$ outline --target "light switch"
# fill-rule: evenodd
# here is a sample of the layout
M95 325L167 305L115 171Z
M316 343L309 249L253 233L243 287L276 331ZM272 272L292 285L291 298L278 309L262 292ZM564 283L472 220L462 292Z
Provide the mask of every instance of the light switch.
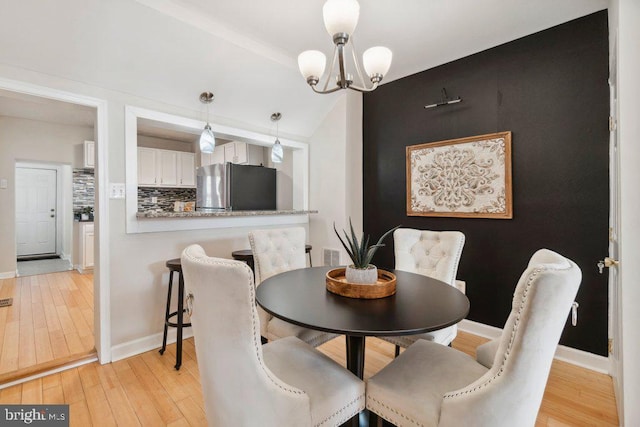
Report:
M0 189L7 189L8 185L7 179L0 179Z
M125 197L125 184L123 183L111 183L110 186L110 199L124 199Z

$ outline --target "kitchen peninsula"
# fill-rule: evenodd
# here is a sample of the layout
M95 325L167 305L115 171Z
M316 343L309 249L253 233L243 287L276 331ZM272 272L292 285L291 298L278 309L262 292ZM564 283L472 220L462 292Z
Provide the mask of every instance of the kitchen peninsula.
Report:
M136 218L140 219L175 218L192 218L229 217L267 216L278 215L295 215L314 214L319 212L316 210L256 210L254 211L219 211L215 212L207 211L197 211L177 212L165 211L155 212L151 211L137 212Z

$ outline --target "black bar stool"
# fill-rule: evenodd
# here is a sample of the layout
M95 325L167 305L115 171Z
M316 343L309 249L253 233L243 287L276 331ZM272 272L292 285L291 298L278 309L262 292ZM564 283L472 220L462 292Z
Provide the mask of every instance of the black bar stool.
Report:
M246 262L253 272L254 270L254 261L252 251L251 249L246 249L242 250L232 251L232 257L234 260L238 260ZM310 267L312 267L312 262L311 255L312 245L306 244L305 247L305 251L308 255Z
M184 283L180 257L166 262L166 265L169 270L169 282L166 306L164 330L162 347L159 351L162 356L166 348L166 343L167 339L168 327L173 327L177 328L177 337L176 362L175 369L180 370L182 359L182 345L183 327L190 327L192 323L184 323L184 314L186 310L184 307ZM170 312L171 299L172 295L173 276L176 271L179 275L178 290L178 306L176 312ZM170 321L173 316L178 317L175 323Z

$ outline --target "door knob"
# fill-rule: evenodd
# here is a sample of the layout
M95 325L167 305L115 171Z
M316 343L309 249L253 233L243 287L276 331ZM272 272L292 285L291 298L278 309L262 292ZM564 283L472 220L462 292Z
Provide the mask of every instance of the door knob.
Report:
M599 273L602 274L605 267L609 268L613 266L617 266L619 265L619 261L611 258L610 257L606 257L602 260L598 261L597 266L599 270Z

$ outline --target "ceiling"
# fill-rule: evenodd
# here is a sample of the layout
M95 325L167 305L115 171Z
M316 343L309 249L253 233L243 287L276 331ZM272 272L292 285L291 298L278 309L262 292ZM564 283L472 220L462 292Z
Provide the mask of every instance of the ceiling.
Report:
M396 0L360 0L360 19L353 36L360 55L370 46L385 45L394 52L392 67L384 81L392 81L504 43L606 8L609 0ZM322 9L325 0L272 0L267 2L251 0L137 0L140 2L193 25L205 26L210 32L237 39L237 43L246 43L245 37L270 47L264 54L269 55L278 52L289 58L289 63L297 68L297 55L304 50L313 49L322 50L329 58L333 48L331 38L324 28ZM201 24L203 18L208 21L208 25Z
M54 123L71 126L94 127L96 116L95 108L39 97L1 90L0 91L0 117L9 117Z
M35 81L60 86L109 100L116 111L129 104L205 119L204 109L198 98L203 90L216 93L210 116L212 122L268 133L275 131L269 117L274 111L282 112L283 118L279 123L280 136L304 141L312 135L345 91L323 96L313 93L297 70L296 56L305 49L319 49L330 55L333 47L322 20L323 0L272 0L268 2L252 0L66 0L59 2L43 2L39 0L23 0L4 4L0 16L0 68L13 67L17 75L33 73ZM353 39L360 54L370 46L385 45L393 51L393 62L383 84L460 58L605 8L610 2L606 0L360 0L360 20ZM94 119L84 110L75 110L64 103L22 98L0 92L0 114L62 123L87 125Z

